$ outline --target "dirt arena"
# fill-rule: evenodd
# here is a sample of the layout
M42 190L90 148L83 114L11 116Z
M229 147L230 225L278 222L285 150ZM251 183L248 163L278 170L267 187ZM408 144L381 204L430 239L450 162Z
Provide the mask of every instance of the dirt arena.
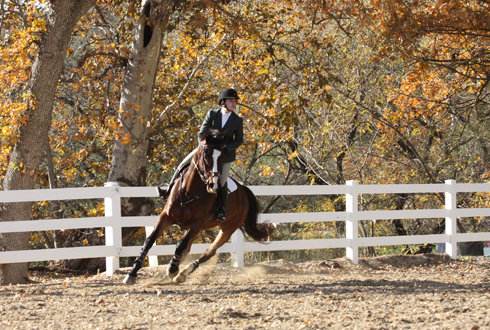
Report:
M179 285L160 285L157 280L165 270L165 266L146 268L140 271L139 282L134 287L122 284L125 273L108 277L104 274L89 276L70 276L54 273L32 273L30 279L37 282L26 285L0 286L0 329L270 329L469 329L490 329L490 258L479 258L451 261L444 255L388 256L360 260L359 266L353 266L345 259L298 263L281 260L236 269L220 264L214 267L201 267L186 283Z

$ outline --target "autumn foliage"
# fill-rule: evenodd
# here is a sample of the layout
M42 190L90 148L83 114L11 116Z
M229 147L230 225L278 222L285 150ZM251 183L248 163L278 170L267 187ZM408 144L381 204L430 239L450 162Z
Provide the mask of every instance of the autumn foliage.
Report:
M142 19L139 1L99 1L80 20L73 32L54 102L48 152L37 177L36 188L102 186L115 164L111 164L114 143L137 147L137 139L124 121L129 118L144 122L148 130L147 164L144 179L146 185L156 185L169 180L177 164L196 146L197 132L205 113L216 106L216 93L223 87L235 87L241 96L239 112L245 121L246 142L240 149L239 160L234 164L232 175L246 184L344 184L346 180L357 180L363 184L436 183L452 178L462 182L486 182L490 174L488 105L490 8L487 1L429 1L168 1L172 10L165 28L157 71L152 88L153 97L150 117L128 110L133 104L120 104L126 70L134 53L133 32ZM2 38L0 46L1 132L0 176L4 176L8 166L18 166L21 171L23 164L9 164L9 155L18 138L18 128L26 123L25 108L36 103L27 89L33 57L37 56L49 1L7 2L2 7ZM344 202L338 195L313 201L279 198L262 201L267 211L291 208L298 210L343 210ZM411 208L415 205L440 206L439 196L384 196L363 199L363 208ZM45 202L35 208L35 217L62 217L63 212L97 216L104 211L97 202L57 207ZM441 229L438 221L421 227L411 220L363 227L363 234L434 232ZM328 236L342 236L342 227L324 224L320 232ZM487 196L461 196L460 203L488 203ZM311 228L304 230L292 226L284 232L310 236ZM474 229L481 225L483 219L469 219L465 226ZM81 240L87 244L101 234L95 231Z

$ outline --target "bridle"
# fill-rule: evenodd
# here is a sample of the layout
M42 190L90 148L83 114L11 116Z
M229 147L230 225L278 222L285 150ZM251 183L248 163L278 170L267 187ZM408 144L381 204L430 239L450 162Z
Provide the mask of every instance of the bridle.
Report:
M197 164L194 159L192 161L201 179L205 185L208 185L210 180L217 176L219 176L219 172L214 172L212 171L203 173ZM208 173L212 173L212 176L209 176Z
M180 178L179 197L180 201L181 215L180 214L181 222L184 217L185 206L197 200L201 199L206 192L209 194L216 194L219 188L219 168L218 170L219 159L222 155L221 151L218 156L215 152L219 152L219 148L214 148L215 144L208 144L203 139L198 149L199 154L195 155L192 159L191 163L195 168L205 186L199 193L195 192L189 198L185 198L188 192L184 186L184 174L181 173ZM213 171L206 171L206 155L205 151L208 146L213 147ZM200 165L204 170L203 172L199 166ZM196 163L196 155L198 160ZM215 138L212 135L211 138ZM218 139L218 141L223 141Z
M192 161L201 179L206 186L209 193L216 193L219 187L219 176L220 174L218 170L218 161L219 157L216 157L213 161L216 162L214 170L208 171L201 171L199 164L198 165L193 157ZM199 159L202 166L202 168L206 169L206 165L204 160L205 156L204 151L208 144L203 144L201 152ZM216 149L213 148L213 150L218 150Z

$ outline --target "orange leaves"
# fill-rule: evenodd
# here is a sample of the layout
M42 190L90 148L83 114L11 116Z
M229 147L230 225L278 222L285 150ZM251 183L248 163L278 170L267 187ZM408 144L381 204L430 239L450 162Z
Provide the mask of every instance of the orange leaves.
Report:
M131 136L129 132L126 132L122 138L121 144L124 145L125 145L129 144L132 140Z
M288 157L290 160L296 157L298 157L298 153L299 152L295 151L293 153L288 156Z
M95 217L104 216L105 209L104 204L105 203L99 202L94 206L96 207L86 207L87 215L90 217ZM102 234L98 233L98 236L101 237L101 235ZM102 233L102 230L98 230L101 231ZM86 245L88 244L83 244Z
M23 91L29 78L31 62L29 56L32 56L32 48L27 48L27 39L21 39L29 33L25 31L17 31L13 30L11 36L12 44L0 46L0 78L0 90L3 96L0 100L0 119L2 128L0 134L2 140L0 156L0 164L7 164L10 151L17 138L18 128L27 121L26 111L30 103L29 98ZM6 170L5 165L0 165L0 177L3 177L4 171Z
M2 18L2 22L5 33L2 37L2 42L0 47L0 89L2 97L0 99L0 120L2 128L0 134L1 139L0 164L0 178L3 177L9 158L10 152L17 138L19 127L25 123L27 119L26 111L29 106L35 106L31 96L24 92L30 76L32 63L31 59L35 57L37 52L37 48L34 42L39 38L41 32L45 30L45 22L36 15L37 9L31 4L22 8L15 7L23 5L18 3L8 3L9 10L5 11ZM29 20L23 22L16 14L23 10Z
M475 23L468 32L483 31L486 11L478 21L474 16L480 5L475 1L418 1L405 4L395 1L264 1L232 2L215 9L179 13L179 19L171 22L160 60L161 67L155 81L152 118L145 117L128 103L119 112L122 81L130 53L133 25L138 11L134 4L117 5L105 0L98 5L109 25L100 25L102 17L94 11L86 15L77 26L57 95L51 135L54 160L61 178L69 182L76 179L70 168L84 168L94 183L104 181L114 139L125 145L133 142L131 136L118 121L153 124L164 112L162 124L151 128L149 163L158 169L148 175L153 180L160 177L162 168L169 171L192 147L202 118L209 108L216 107L216 94L224 85L237 88L241 96L238 112L245 119L247 145L238 150L244 153L254 148L260 154L272 154L281 148L281 162L310 161L318 165L326 176L337 179L339 170L353 178L360 173L373 179L380 170L381 158L397 154L391 148L401 132L419 142L429 139L429 134L417 125L429 118L435 123L445 123L448 107L458 90L477 98L484 85L487 41L471 33L461 34L468 21ZM31 28L21 29L19 23L10 22L12 28L8 44L0 48L0 90L11 98L2 100L2 139L15 139L16 130L26 119L22 91L29 77L32 57L37 50L34 43L44 24L31 13ZM264 178L282 172L282 164L264 163L260 169ZM10 144L2 144L1 165L8 157ZM471 19L460 19L465 10ZM384 177L392 178L389 167ZM301 146L294 150L287 149L294 144ZM225 30L227 38L220 44ZM210 52L208 60L200 62ZM166 109L177 100L175 107Z

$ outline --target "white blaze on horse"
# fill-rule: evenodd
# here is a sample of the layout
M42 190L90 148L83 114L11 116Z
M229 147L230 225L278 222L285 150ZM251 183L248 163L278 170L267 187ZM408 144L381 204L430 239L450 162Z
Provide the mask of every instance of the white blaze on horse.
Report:
M263 242L273 231L272 227L265 224L258 225L259 204L255 196L250 189L237 183L237 189L229 195L225 221L218 221L216 217L217 203L216 193L220 185L219 176L223 163L223 157L222 150L224 142L224 135L217 130L209 130L201 141L188 170L174 183L163 211L160 215L155 228L145 242L140 255L135 261L131 270L124 280L125 285L135 284L138 270L142 267L144 259L157 238L172 225L177 225L182 229L186 231L184 237L177 245L176 250L168 268L164 281L179 283L184 282L188 275L213 256L218 248L228 241L233 233L239 228L254 240ZM197 259L179 271L180 262L186 258L189 253L192 244L201 231L212 228L220 226L220 231L211 246Z

